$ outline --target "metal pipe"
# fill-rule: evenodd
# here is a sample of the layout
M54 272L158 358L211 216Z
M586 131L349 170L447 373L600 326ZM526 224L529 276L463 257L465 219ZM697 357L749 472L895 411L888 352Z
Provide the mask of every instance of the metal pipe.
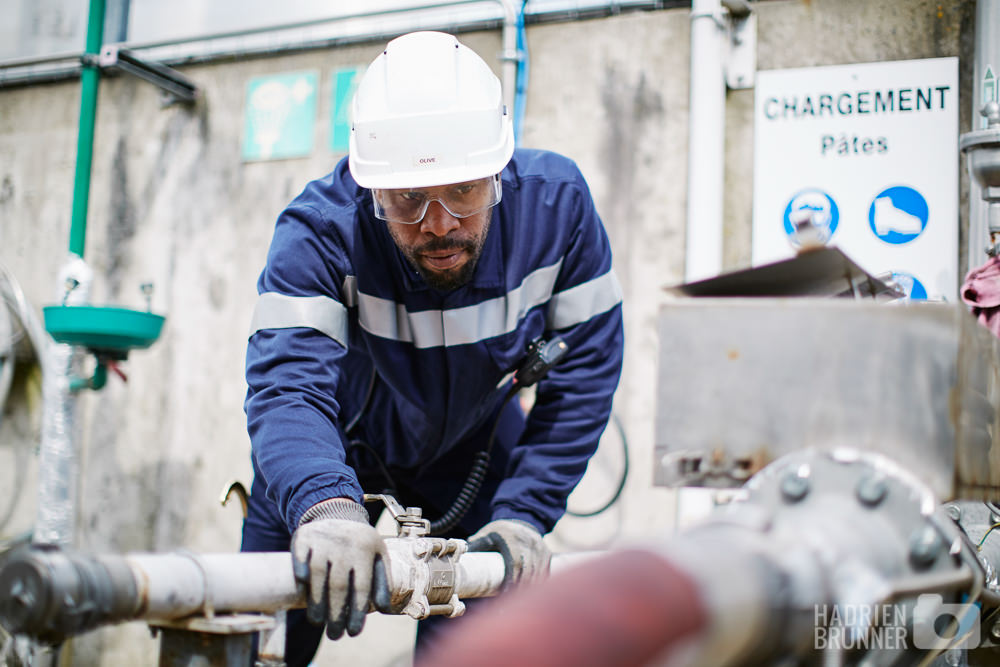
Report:
M726 33L723 23L720 0L692 0L691 24L687 214L685 268L685 280L689 282L718 275L722 267L722 215L724 170L725 98L725 76L723 50Z
M7 68L26 67L36 65L46 64L70 60L78 63L82 54L78 51L62 52L38 56L29 56L17 58L5 59L0 62L0 67Z
M985 103L991 100L1000 100L1000 0L977 0L975 31L975 48L970 129L974 130L986 129L986 120L980 113ZM969 178L969 226L967 243L968 251L968 269L977 268L985 259L985 252L990 244L988 224L988 205L982 198L982 186L973 178ZM992 80L987 79L987 70L992 74ZM985 97L992 94L991 98Z
M68 551L32 549L9 557L0 571L0 621L10 630L53 642L110 623L133 620L171 621L195 615L211 618L218 614L256 612L269 614L305 606L305 590L294 580L291 556L289 552L222 554L198 554L187 552L95 556ZM453 593L462 598L494 597L501 589L505 567L499 553L466 553L453 563ZM413 538L388 538L392 564L391 588L394 600L427 593L413 589L416 583L439 588L441 581L429 582L427 561L413 555Z
M880 662L916 664L917 650L927 663L944 646L927 646L916 628L930 626L944 609L977 611L985 573L975 557L975 547L943 513L934 513L934 496L912 475L889 459L843 450L827 453L797 453L769 465L746 484L747 496L659 545L640 550L616 552L560 573L500 605L476 615L422 656L417 666L540 664L567 667L583 663L634 666L654 664L723 666L796 662L842 664L843 651L851 650L852 660L875 656ZM848 608L862 611L863 621L843 616ZM857 643L863 633L872 643Z
M35 543L69 546L73 541L75 530L77 479L77 449L74 435L77 400L71 389L76 354L73 347L48 339L45 352L39 351L46 359L43 377L43 418L39 460L37 508L33 539ZM90 59L85 62L81 80L81 97L68 261L61 269L59 279L63 304L82 304L88 299L93 274L83 260L86 236L86 229L99 77L96 59L101 49L105 0L90 0L86 52Z
M80 257L84 256L94 133L100 72L95 59L101 50L103 36L104 0L90 0L85 55L81 77L81 98L71 222L69 250Z
M44 350L46 338L44 329L30 304L21 286L11 271L0 263L0 280L7 285L7 292L4 296L2 288L0 288L0 296L6 299L16 315L29 340L30 345L43 374L45 370L45 360Z
M33 539L34 543L51 544L66 547L72 545L75 529L77 477L77 450L75 437L77 397L71 389L77 355L73 346L59 343L46 336L44 346L36 351L43 359L43 407L41 440L39 451L37 505ZM67 261L60 271L58 300L67 305L80 305L88 302L93 272L80 256L70 253Z
M552 667L574 667L578 665L615 665L621 667L675 663L705 630L709 619L696 579L651 552L630 550L604 556L566 572L536 588L530 588L511 598L501 614L472 615L459 630L444 637L419 658L418 666L438 666L542 664ZM704 660L703 665L721 664Z
M149 49L186 44L244 37L255 35L307 28L342 21L378 18L421 11L452 8L463 5L491 2L504 5L504 12L508 11L507 6L511 0L450 0L450 1L406 6L380 10L355 12L338 16L307 20L275 25L231 31L225 31L174 39L143 42L128 42L119 46L133 50Z
M504 13L504 17L502 29L502 50L500 55L503 98L508 115L513 116L515 105L517 74L520 61L522 56L518 48L517 26L518 16L518 10L514 4L514 0L499 0Z
M364 11L331 18L303 21L280 25L236 31L223 32L176 40L141 43L130 43L124 46L132 51L199 42L243 37L260 34L307 28L339 21L379 18L406 13L421 11L452 8L457 6L489 2L498 3L503 11L501 64L502 84L504 95L504 101L510 113L513 113L517 68L520 57L517 47L517 9L513 0L452 0L452 1L374 11Z
M228 57L255 55L276 55L367 42L393 35L392 31L381 30L364 32L354 35L334 35L310 39L297 38L293 43L276 46L270 43L252 47L244 46L220 47L213 42L288 30L310 28L350 18L380 18L387 12L370 12L365 14L339 17L239 31L227 32L178 39L143 42L115 42L121 48L150 51L188 44L203 44L207 47L181 54L141 54L165 65L174 65L207 62ZM55 81L78 76L80 53L73 52L34 57L0 60L0 87ZM635 0L630 2L594 3L568 9L563 7L530 13L533 23L545 21L572 21L618 14L624 9L635 10L656 10L682 4L681 0ZM492 2L504 3L505 23L510 11L507 6L517 0L457 0L459 1L388 10L389 13L410 12L451 7L456 5ZM476 19L449 25L449 29L457 32L488 27L495 24L495 18ZM438 30L447 25L442 21ZM214 50L208 50L209 45L215 46ZM505 49L507 53L511 53L508 45ZM435 29L428 24L425 29ZM514 41L516 54L516 34Z
M289 552L200 554L183 551L171 553L141 553L97 556L62 549L34 548L11 554L0 568L0 621L9 631L53 642L112 623L134 620L169 622L193 616L211 618L217 615L251 612L270 614L306 606L305 591L295 580ZM390 587L394 603L451 587L449 594L464 599L496 596L502 589L505 567L500 553L462 552L459 558L439 560L414 547L446 542L437 538L386 538L390 563ZM555 572L595 557L589 553L555 555L552 568ZM400 603L395 613L410 613Z

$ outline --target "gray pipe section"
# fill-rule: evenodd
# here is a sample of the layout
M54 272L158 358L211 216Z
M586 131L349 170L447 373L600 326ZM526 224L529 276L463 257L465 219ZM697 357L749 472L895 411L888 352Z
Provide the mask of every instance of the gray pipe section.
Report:
M76 355L74 346L57 343L49 337L39 355L46 357L43 367L43 415L39 461L37 509L33 540L37 544L49 544L69 547L74 540L77 497L76 395L70 389ZM66 305L81 305L88 301L93 272L79 256L71 255L60 272L58 299ZM74 282L75 288L67 289Z
M253 612L274 613L280 610L305 607L306 602L304 592L294 580L290 553L197 554L180 552L164 554L135 554L121 557L127 562L139 587L141 611L137 617L146 620L169 620L182 618L198 612L207 615L224 612ZM456 593L463 599L495 596L499 592L504 572L502 558L498 553L464 553L456 566ZM411 583L405 573L407 564L396 567L393 561L391 581L394 596L408 588Z
M92 555L68 550L37 547L11 553L0 568L0 622L11 632L53 642L109 624L135 620L166 623L195 615L209 619L218 614L249 613L276 614L306 605L305 590L294 580L291 556L289 552L200 554L183 551L168 553L137 553L122 555ZM432 570L454 587L450 591L462 599L493 597L502 590L505 568L501 554L484 552L464 552L452 565L415 555L413 538L386 538L390 554L390 587L394 601L430 592L423 586L441 587L441 581L427 576ZM554 573L592 557L594 553L556 554L552 567Z
M45 333L15 276L4 266L0 264L0 425L3 421L2 414L5 409L18 359L18 340L21 335L26 335L32 352L44 377L46 372L45 359ZM4 528L13 516L19 504L26 481L29 450L15 447L15 476L12 486L6 490L8 502L0 504L0 534L4 535ZM0 538L0 551L23 538Z
M991 69L994 77L994 100L998 99L997 87L1000 86L1000 0L977 0L975 32L975 51L972 90L971 131L986 129L986 120L980 113L986 101L983 97L983 81L987 68ZM975 179L970 178L969 212L968 251L968 269L976 268L984 263L986 259L985 251L989 244L989 238L987 214L988 206L982 198L982 189Z
M12 380L15 361L14 328L11 319L10 311L5 302L1 285L0 288L0 424L2 424L4 408Z
M517 47L517 0L453 0L384 10L358 12L342 16L257 28L208 34L189 38L148 42L126 42L118 44L121 48L154 54L140 53L144 57L166 64L193 62L234 55L263 54L276 54L327 45L332 41L341 44L370 41L391 36L384 30L373 30L348 37L318 39L312 44L299 40L292 46L275 47L271 46L219 48L212 43L271 33L312 28L342 21L377 20L404 14L491 2L499 4L503 12L502 27L501 75L505 103L512 114L513 108L517 69L521 57ZM79 53L60 53L46 56L11 59L0 62L0 83L23 83L56 79L78 72ZM157 57L154 51L186 44L199 44L206 45L180 57ZM482 20L449 26L452 30L457 31L478 26ZM24 74L10 73L18 68L29 68ZM75 61L68 68L64 66L67 60Z
M13 308L14 313L20 321L20 325L28 337L32 350L43 372L45 371L45 357L43 353L47 336L35 312L32 308L22 288L14 275L4 266L0 264L0 275L6 283L8 288L8 294L4 297L10 299L8 307Z

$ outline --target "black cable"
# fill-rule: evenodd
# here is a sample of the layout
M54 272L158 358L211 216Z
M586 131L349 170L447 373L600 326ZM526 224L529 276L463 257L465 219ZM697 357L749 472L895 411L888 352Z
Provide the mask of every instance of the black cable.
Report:
M366 442L360 439L349 440L345 452L348 457L354 449L363 449L368 452L375 461L382 475L389 486L384 491L395 493L397 488L394 479L377 451ZM373 363L371 375L365 397L357 412L344 428L344 433L347 437L358 424L366 411L373 395L378 375Z
M344 435L349 435L351 431L355 428L364 414L373 395L377 377L377 373L373 362L371 376L366 395L358 411L353 418L349 421L344 430Z
M441 517L430 524L430 535L438 535L447 532L455 527L468 511L478 495L480 489L488 470L491 451L498 426L504 410L509 402L517 393L521 386L515 383L511 386L503 400L487 441L486 447L475 455L471 469L462 488L452 505Z
M621 439L624 463L621 477L617 489L609 500L598 509L590 512L576 512L567 508L566 513L571 516L582 518L587 518L597 516L610 508L620 497L625 486L629 471L629 448L625 431L620 419L613 413L611 419Z
M382 459L376 450L367 443L360 439L356 439L349 442L346 451L348 457L353 450L360 448L368 452L374 459L388 485L388 489L384 489L383 492L395 493L397 488L395 481Z

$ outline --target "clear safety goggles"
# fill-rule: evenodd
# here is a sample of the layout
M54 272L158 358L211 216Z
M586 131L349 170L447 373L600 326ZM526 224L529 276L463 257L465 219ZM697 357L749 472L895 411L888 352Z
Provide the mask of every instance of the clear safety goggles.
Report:
M372 189L375 217L389 222L405 224L415 224L422 221L431 202L436 201L450 214L457 218L465 218L486 210L500 202L502 190L500 173L483 179L421 189Z

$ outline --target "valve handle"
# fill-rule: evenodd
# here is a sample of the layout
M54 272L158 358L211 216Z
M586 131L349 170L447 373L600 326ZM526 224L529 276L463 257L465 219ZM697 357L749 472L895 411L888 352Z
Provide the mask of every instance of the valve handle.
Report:
M364 503L381 501L396 521L397 525L397 537L422 537L430 534L430 521L422 517L421 507L403 507L391 494L363 494Z

